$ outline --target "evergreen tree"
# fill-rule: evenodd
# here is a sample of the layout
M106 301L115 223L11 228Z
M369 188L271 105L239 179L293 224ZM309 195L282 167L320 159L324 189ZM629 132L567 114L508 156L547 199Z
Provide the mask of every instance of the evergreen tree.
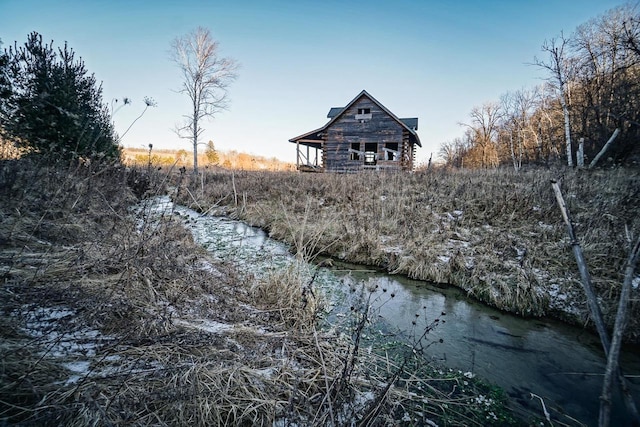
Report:
M213 141L210 140L207 144L205 154L209 164L212 165L217 165L220 159L218 154L215 148Z
M7 54L0 50L0 137L2 137L3 129L8 116L8 108L6 100L8 100L11 94L11 88L8 73L9 56ZM2 42L0 39L0 47L2 46Z
M2 110L5 135L18 146L28 148L31 153L45 156L51 160L69 161L79 158L89 158L94 160L118 158L120 153L110 115L102 100L102 88L97 83L94 75L88 73L83 61L75 58L75 52L65 44L63 48L54 49L53 42L44 45L41 35L33 31L23 47L16 44L6 52L6 74L9 84L9 90L2 93Z

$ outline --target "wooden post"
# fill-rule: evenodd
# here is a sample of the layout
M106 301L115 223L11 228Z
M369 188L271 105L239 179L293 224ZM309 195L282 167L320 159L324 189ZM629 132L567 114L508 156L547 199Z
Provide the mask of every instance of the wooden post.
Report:
M578 150L576 154L577 159L577 167L580 168L584 168L584 138L580 138L579 141L579 145Z
M300 156L299 145L299 141L296 141L296 160L297 170L300 170Z

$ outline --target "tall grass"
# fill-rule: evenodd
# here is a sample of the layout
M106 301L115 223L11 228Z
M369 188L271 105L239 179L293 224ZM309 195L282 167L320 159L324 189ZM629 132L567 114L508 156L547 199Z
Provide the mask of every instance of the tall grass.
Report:
M500 309L526 316L552 315L571 322L588 322L588 314L582 302L577 271L550 185L550 180L561 178L594 279L607 313L612 313L619 292L627 245L626 230L640 234L640 172L632 169L617 168L590 172L566 170L526 169L516 173L509 169L448 171L436 170L413 174L397 173L364 173L351 175L243 172L206 174L198 187L198 203L210 212L239 218L268 230L272 237L289 242L297 252L300 246L296 229L303 225L307 235L314 235L314 250L343 260L375 266L417 279L446 283L460 287L476 298ZM640 322L628 327L627 339L637 342L640 338ZM192 201L182 197L179 202L196 207ZM632 310L637 314L640 307L635 297Z

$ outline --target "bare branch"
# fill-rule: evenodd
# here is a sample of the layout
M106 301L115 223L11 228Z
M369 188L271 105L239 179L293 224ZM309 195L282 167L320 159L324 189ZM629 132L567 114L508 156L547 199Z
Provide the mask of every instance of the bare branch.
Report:
M562 33L558 39L554 38L549 41L545 41L542 46L542 50L547 53L549 58L547 62L534 58L534 64L548 71L550 75L548 82L558 91L564 117L565 137L567 164L569 167L573 167L572 147L571 139L570 120L568 100L568 84L572 74L571 62L567 58L565 50L568 46L569 42Z
M611 401L611 391L614 379L619 370L619 355L621 350L622 338L627 322L628 307L631 293L632 281L635 275L635 269L640 259L640 234L630 251L625 268L625 273L616 316L609 353L608 355L603 384L600 409L599 426L604 427L608 427L610 419ZM621 385L622 387L623 396L632 416L636 423L640 422L640 419L637 408L624 380Z
M552 179L551 184L571 241L572 248L580 274L582 286L586 296L590 314L600 338L604 353L607 358L607 364L605 375L610 374L611 378L606 377L603 386L600 426L608 426L610 405L608 405L610 386L607 382L612 381L613 377L617 377L624 401L630 414L636 422L640 421L637 408L626 379L618 363L617 364L619 349L626 320L626 308L628 303L631 284L634 274L634 270L640 256L640 237L631 251L625 271L625 277L614 329L614 340L618 341L614 344L610 341L598 300L592 284L586 261L583 255L581 246L576 237L569 211L561 191L559 182Z

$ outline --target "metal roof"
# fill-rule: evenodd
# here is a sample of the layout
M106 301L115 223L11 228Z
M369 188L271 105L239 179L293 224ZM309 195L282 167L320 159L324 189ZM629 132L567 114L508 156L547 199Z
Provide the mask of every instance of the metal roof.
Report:
M344 107L332 107L327 115L327 118L331 119L341 113L344 109Z
M415 131L419 130L418 129L418 118L400 118L401 121L408 127Z

